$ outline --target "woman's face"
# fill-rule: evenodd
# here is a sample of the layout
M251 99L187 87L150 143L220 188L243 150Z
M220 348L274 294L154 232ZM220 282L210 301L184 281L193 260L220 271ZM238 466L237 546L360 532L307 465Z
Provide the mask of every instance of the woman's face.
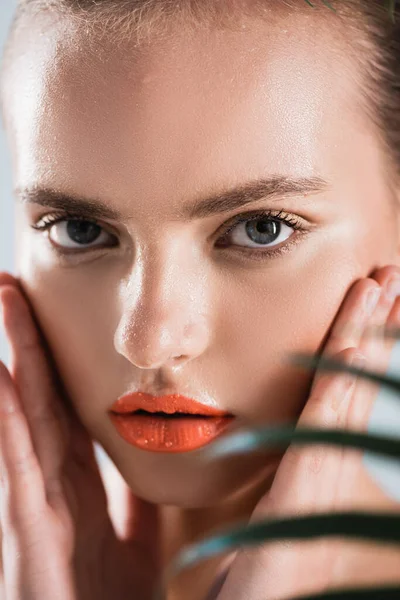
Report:
M235 426L296 420L306 400L311 376L287 363L289 353L318 351L349 287L381 265L398 262L398 216L384 184L384 157L359 105L356 72L330 25L307 8L305 14L275 16L274 23L245 20L235 31L180 32L137 51L127 46L109 47L103 56L86 51L83 38L65 37L55 25L42 36L31 33L32 42L21 39L18 67L9 74L7 89L17 207L17 272L29 297L71 399L83 423L111 457L133 490L153 502L203 507L222 500L276 464L264 456L207 464L202 449L186 453L158 453L137 449L120 438L106 414L119 395L135 390L183 394L236 415ZM48 215L65 216L65 212L40 204L50 196L39 189L90 200L116 214L98 217L98 236L79 243L68 235L65 221L52 226L49 236L31 227ZM250 187L229 196L235 203L213 201L210 213L200 210L206 200L245 184ZM264 230L254 213L268 211L289 221ZM248 217L227 233L227 226L246 212ZM96 214L93 209L83 214L90 221Z

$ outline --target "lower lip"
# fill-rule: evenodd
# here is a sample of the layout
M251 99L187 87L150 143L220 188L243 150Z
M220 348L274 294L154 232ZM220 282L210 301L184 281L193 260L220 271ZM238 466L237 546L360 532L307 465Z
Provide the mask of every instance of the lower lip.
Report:
M209 443L221 434L235 417L231 416L209 417L202 417L197 415L180 417L166 417L148 414L132 414L126 415L110 413L110 419L121 437L128 443L141 449L156 452L173 453L193 451Z

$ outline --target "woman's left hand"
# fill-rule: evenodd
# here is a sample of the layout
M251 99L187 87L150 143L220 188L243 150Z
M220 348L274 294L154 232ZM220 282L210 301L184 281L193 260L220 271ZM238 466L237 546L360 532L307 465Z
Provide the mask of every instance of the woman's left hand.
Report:
M252 548L240 550L233 561L226 580L218 596L218 600L278 600L316 593L336 588L373 586L389 583L400 583L400 548L343 538L320 538L316 540L275 542ZM372 478L363 464L363 451L323 446L291 446L284 454L270 490L262 497L252 515L250 523L271 517L279 518L326 512L342 512L347 510L400 512L400 502L388 496ZM400 296L400 268L387 266L376 271L373 277L359 280L350 290L337 315L324 349L324 355L349 363L360 354L366 358L362 368L385 372L388 367L395 339L365 333L371 327L400 327L400 298L392 298L387 294L389 281L398 276L397 292ZM338 373L328 373L317 371L310 394L297 425L301 427L339 428L365 432L379 388L374 384L356 377ZM368 292L374 288L382 287L382 292L376 307L369 316L364 308Z

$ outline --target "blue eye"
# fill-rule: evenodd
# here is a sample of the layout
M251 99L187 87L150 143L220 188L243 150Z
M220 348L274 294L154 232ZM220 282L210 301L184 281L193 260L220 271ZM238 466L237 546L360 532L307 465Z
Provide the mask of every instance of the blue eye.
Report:
M224 233L217 244L218 247L229 248L246 253L250 256L257 258L257 256L277 254L286 251L288 244L281 248L274 250L268 250L274 246L279 245L293 235L295 231L306 232L302 224L300 219L292 215L285 214L280 211L276 214L271 211L264 211L253 212L237 215L227 227Z
M115 238L111 234L107 232L95 221L76 216L69 218L65 216L46 215L37 224L32 226L33 228L41 231L45 230L49 231L49 238L57 247L68 249L81 249L90 248L107 245L110 237Z
M101 235L102 231L98 224L87 221L67 221L58 224L59 231L54 227L56 231L56 235L59 239L57 241L60 245L64 245L62 242L62 238L69 240L80 245L91 244L95 242ZM59 227L61 225L67 227Z
M303 234L307 234L309 227L302 224L304 220L299 217L278 211L276 215L272 210L264 210L239 214L222 226L223 232L216 244L217 248L227 249L232 252L241 253L254 260L263 260L286 253L293 244L300 240ZM32 228L41 231L48 231L48 237L59 256L76 254L88 250L109 247L118 245L118 236L109 232L94 219L68 213L61 214L49 214L42 217ZM282 244L286 240L293 237L294 241ZM297 229L297 235L293 235Z
M266 218L257 218L248 220L240 223L233 228L230 232L230 238L232 243L237 246L243 246L253 248L261 246L261 247L272 246L286 240L293 232L293 228L279 221Z

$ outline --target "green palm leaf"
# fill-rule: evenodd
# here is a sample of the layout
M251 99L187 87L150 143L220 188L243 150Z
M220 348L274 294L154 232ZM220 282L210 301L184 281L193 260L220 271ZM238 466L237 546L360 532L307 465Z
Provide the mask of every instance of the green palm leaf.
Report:
M302 540L325 537L355 538L380 543L400 545L400 514L351 512L318 514L265 520L237 525L183 549L164 571L162 583L156 595L156 600L164 600L165 596L163 591L169 580L182 570L214 556L233 551L245 546L254 546L287 539ZM329 445L364 450L398 460L400 459L400 437L394 438L383 435L336 429L298 428L294 423L280 426L265 426L242 430L218 439L203 452L206 459L213 460L217 457L229 456L291 445ZM329 372L345 372L365 379L388 388L400 395L400 379L389 375L348 365L329 357L297 354L290 357L290 362L300 367L313 368ZM294 600L355 600L361 598L365 600L400 600L400 572L399 568L399 585L383 585L372 588L334 590L317 594L299 597ZM400 331L384 333L391 337L399 337Z
M370 452L396 459L400 459L400 438L393 438L375 434L336 429L300 428L292 424L281 426L267 426L245 429L226 436L216 441L204 450L204 457L210 459L237 454L244 454L254 451L285 446L291 443L296 445L313 444L332 445L370 451ZM318 368L324 371L346 372L371 381L398 392L400 402L400 380L390 375L350 366L332 358L311 356L304 354L296 354L291 357L290 362L299 366Z
M400 460L400 438L394 438L378 435L338 429L296 428L292 425L286 426L268 426L251 429L244 429L231 434L217 440L207 448L204 449L204 458L210 460L219 457L229 456L285 446L289 444L300 445L331 445L364 450L390 458Z
M378 542L388 544L400 544L400 514L376 513L353 511L338 513L324 513L294 517L261 520L250 524L246 523L224 531L217 535L207 538L196 544L192 544L181 551L165 572L166 581L173 577L182 570L195 565L214 556L234 551L244 546L251 546L284 540L300 540L324 537L347 537Z
M297 597L293 600L373 600L399 600L400 596L400 584L398 585L390 585L383 587L363 588L339 589L335 591Z
M396 392L400 395L400 379L387 374L377 372L367 369L362 369L348 365L330 357L322 356L311 356L306 354L299 353L289 356L289 362L296 366L303 367L318 368L327 372L344 372L364 378L372 382L383 386Z

